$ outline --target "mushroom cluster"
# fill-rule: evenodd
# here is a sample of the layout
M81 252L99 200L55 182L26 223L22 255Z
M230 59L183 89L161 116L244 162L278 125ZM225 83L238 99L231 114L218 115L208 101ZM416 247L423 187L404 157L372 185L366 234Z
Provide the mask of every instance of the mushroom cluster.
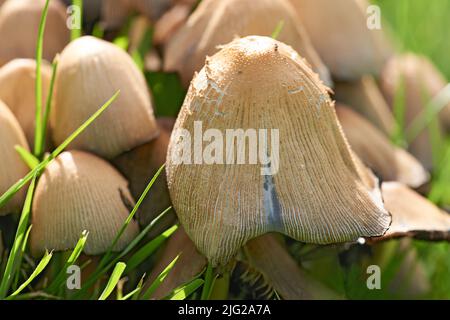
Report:
M334 250L333 257L342 263L361 258L358 248L380 253L396 238L402 238L400 250L409 253L402 270L418 259L410 240L450 241L450 215L426 198L437 165L432 153L430 127L418 128L413 136L398 142L399 124L397 109L399 91L404 98L404 123L412 127L448 86L444 77L427 58L413 54L398 54L385 31L367 27L368 1L292 0L108 0L90 1L84 8L85 25L79 37L67 28L70 0L0 0L0 38L6 39L0 49L0 216L22 212L21 224L30 212L29 251L34 258L47 257L47 252L69 252L79 247L80 235L88 235L81 251L99 263L88 269L87 283L76 297L89 290L95 296L100 279L120 259L130 264L124 269L131 284L139 284L133 296L162 300L193 279L213 277L220 285L205 284L201 297L228 298L230 278L251 291L250 297L293 299L341 299L347 296L319 280L319 261L308 261L307 256L316 250L325 255ZM437 111L436 132L450 133L450 105L447 100ZM167 110L177 93L165 81L175 80L185 98L174 113ZM49 296L61 294L47 283L55 270L51 271L35 287ZM43 39L37 38L44 9L47 9ZM42 152L32 151L41 133L45 140ZM43 40L43 60L35 59L36 45ZM0 276L0 299L10 284ZM428 284L410 289L410 293L424 291ZM0 255L4 247L0 220ZM125 283L117 283L119 296ZM421 269L410 267L422 277Z

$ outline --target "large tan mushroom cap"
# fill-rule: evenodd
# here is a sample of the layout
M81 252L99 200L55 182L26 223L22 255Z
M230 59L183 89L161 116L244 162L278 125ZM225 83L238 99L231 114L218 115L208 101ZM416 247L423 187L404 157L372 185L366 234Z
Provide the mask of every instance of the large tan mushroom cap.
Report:
M421 163L406 151L393 145L385 135L364 118L344 105L337 105L336 110L338 117L349 143L351 147L363 162L369 167L385 181L398 181L406 184L414 188L418 188L428 181L429 175Z
M47 166L37 185L33 201L31 241L31 249L34 255L40 255L46 250L65 250L74 248L81 234L85 229L90 233L84 250L85 254L94 255L104 253L109 247L125 221L134 203L128 189L127 182L112 166L105 161L93 155L79 151L72 151L63 153ZM137 235L138 229L136 221L132 221L119 240L114 249L121 250Z
M19 122L24 131L30 146L34 147L35 119L35 109L36 105L35 100L36 62L31 59L14 59L0 68L0 100L3 100L11 110ZM42 92L42 105L45 106L51 81L52 69L49 64L43 63L41 66Z
M437 207L432 203L414 191L402 184L397 182L382 183L382 193L386 208L392 213L392 223L385 235L379 238L373 238L373 240L383 240L398 237L409 236L429 240L445 240L450 241L450 215Z
M392 53L383 33L385 29L369 29L367 23L369 16L366 12L369 5L368 0L289 0L295 8L300 20L304 25L313 45L333 76L340 79L355 80L367 73L378 74L387 58Z
M416 118L421 116L430 100L436 96L445 86L447 82L440 73L427 58L410 53L396 56L389 60L383 69L380 79L380 87L386 99L391 107L394 107L396 96L404 96L405 120L406 126L410 125ZM423 130L409 146L409 150L428 168L432 168L432 159L431 138L428 130ZM441 111L439 115L442 125L448 129L450 128L450 104L447 104Z
M45 0L8 0L0 7L0 39L4 40L0 49L0 66L15 58L33 58L36 54L36 46L41 15L45 4ZM52 61L56 54L61 51L70 39L70 31L66 25L66 21L67 17L64 6L58 1L50 1L44 36L43 56L47 61Z
M74 149L86 150L107 158L112 158L120 154L155 138L158 133L157 125L154 116L149 92L144 78L128 54L113 44L87 35L71 42L64 50L60 58L55 86L55 95L54 106L52 110L52 131L54 142L58 145L82 124L120 89L120 95L106 111L68 147Z
M391 136L395 130L395 120L392 112L389 106L385 100L374 78L370 75L366 75L356 81L350 82L335 82L335 85L333 89L336 101L345 104L362 115L380 130L384 132L387 136Z
M210 59L192 83L174 129L169 146L167 162L168 185L175 210L186 231L201 252L206 255L213 265L226 264L248 240L268 232L281 232L300 241L322 244L357 240L361 236L383 235L390 223L390 216L383 206L380 194L373 177L361 167L349 148L338 123L334 108L325 88L307 65L300 60L292 58L294 50L286 45L267 37L252 36L233 41ZM202 121L203 130L214 128L225 134L225 129L278 129L280 142L279 149L279 171L273 175L262 175L261 164L241 164L237 165L217 164L208 165L178 164L173 160L179 157L179 133L183 128L193 136L194 121Z
M14 148L16 145L21 146L27 150L29 149L25 136L18 122L7 106L0 100L0 153L1 157L0 172L0 194L2 194L8 190L11 186L28 173L28 168ZM0 216L12 213L20 212L24 201L26 188L22 188L5 206L0 208Z
M293 9L286 0L226 0L203 0L187 22L172 38L168 44L165 54L165 70L180 72L183 84L188 87L194 73L202 68L206 57L217 52L219 45L225 45L238 36L242 37L252 35L271 36L281 21L285 22L277 39L291 46L312 65L313 69L320 74L321 78L327 85L331 85L331 80L327 69L323 64L311 44L302 26L293 13Z

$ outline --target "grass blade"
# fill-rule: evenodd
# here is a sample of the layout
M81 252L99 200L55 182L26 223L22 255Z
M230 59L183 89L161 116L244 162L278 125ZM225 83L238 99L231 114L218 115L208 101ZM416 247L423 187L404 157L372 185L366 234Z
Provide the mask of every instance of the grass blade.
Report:
M108 108L117 97L121 91L119 90L98 110L76 130L59 146L45 159L36 167L31 171L23 178L18 181L5 192L0 198L0 208L4 206L19 190L23 187L36 175L42 170L68 146L76 137L80 134Z
M126 264L122 262L118 262L120 263L117 263L105 288L101 295L100 294L99 300L106 300L108 297L112 292L116 286L120 279L126 267Z
M17 295L31 283L39 274L43 271L50 261L52 257L52 252L48 253L50 252L47 251L44 256L39 263L36 268L30 276L13 294L7 298L8 300L13 298L13 297Z
M277 25L273 32L272 31L271 38L273 38L275 40L277 39L282 30L284 26L284 20L280 20Z
M128 273L133 270L149 257L152 254L178 229L178 225L174 225L155 238L140 249L128 260L127 264L127 268L124 273Z
M79 13L79 16L75 18L79 19L79 24L80 28L71 28L71 41L75 40L80 37L82 36L83 15L83 0L72 0L72 5L76 7ZM73 15L76 12L72 12Z
M19 221L18 227L16 233L14 243L8 258L6 267L0 286L0 299L5 297L7 295L11 282L18 267L18 263L23 248L23 244L24 240L27 235L27 231L33 195L36 183L36 179L34 178L29 186L24 205Z
M199 288L205 283L202 279L196 279L191 282L187 284L177 288L169 295L165 299L172 300L183 300L185 299Z
M32 170L36 168L39 165L40 161L31 153L20 145L16 145L14 148L18 153L27 166Z
M152 295L158 288L162 283L173 268L178 260L180 255L177 255L169 264L157 277L146 291L142 297L141 299L146 300L148 300Z
M201 296L201 300L208 300L210 295L213 283L215 278L214 279L213 272L213 268L211 264L209 263L206 270L204 283Z

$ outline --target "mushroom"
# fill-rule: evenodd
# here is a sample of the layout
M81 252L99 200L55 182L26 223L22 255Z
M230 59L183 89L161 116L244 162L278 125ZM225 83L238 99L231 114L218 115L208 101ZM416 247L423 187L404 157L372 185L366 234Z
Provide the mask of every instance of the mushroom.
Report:
M174 289L187 282L200 273L207 266L207 261L205 257L198 252L194 245L185 232L180 226L170 238L156 264L152 270L143 288L142 292L145 292L156 279L161 272L179 255L179 257L173 268L150 298L155 299L162 299L171 293Z
M391 136L395 130L395 120L391 110L384 98L374 78L368 74L356 81L350 82L335 82L334 93L334 98L339 102L348 106L362 115L380 130L384 132L386 135Z
M391 55L391 48L381 28L369 29L367 11L370 3L366 0L290 0L298 15L298 19L303 23L314 47L334 77L344 80L356 80L366 74L378 74L387 58Z
M0 39L5 39L0 49L0 66L15 58L35 58L38 30L42 12L46 1L44 0L8 0L0 7ZM67 18L64 5L57 1L51 1L49 6L44 37L43 56L47 61L52 61L56 54L62 50L69 41L70 37L70 32L66 25Z
M47 250L63 251L74 248L81 234L85 229L90 233L83 252L89 255L96 255L106 252L126 220L134 202L129 192L126 180L107 162L91 154L80 151L71 151L62 153L46 167L37 185L32 206L31 252L37 257ZM137 235L138 229L137 223L132 220L113 249L121 250Z
M311 44L302 26L293 13L293 9L286 0L230 0L226 1L216 0L206 0L201 2L185 24L171 39L166 47L164 61L164 70L172 72L178 72L185 87L189 86L195 72L202 68L206 56L211 55L218 51L218 47L231 41L237 36L259 35L264 36L269 36L276 30L278 25L283 21L283 27L277 39L290 45L306 59L320 75L322 80L328 85L332 84L328 71L323 65Z
M36 105L35 100L36 64L35 60L29 59L14 59L9 62L0 68L0 100L3 100L13 113L24 131L29 144L32 148L34 145L35 123L35 111ZM52 69L50 65L44 62L41 66L42 92L42 105L45 106L49 90L52 73ZM48 133L46 136L48 140L46 145L49 146L50 142Z
M29 151L29 148L25 136L18 122L7 106L0 100L0 153L1 157L0 174L0 195L7 191L9 187L28 173L28 168L15 150L15 146L20 146ZM12 213L20 212L25 199L25 188L22 188L6 205L0 208L0 216Z
M414 188L418 188L428 181L429 175L421 163L406 151L392 144L385 135L369 122L361 116L344 105L336 104L336 111L344 132L352 149L359 156L362 161L385 181L398 181L408 185Z
M447 83L443 77L427 58L410 53L402 55L396 56L390 59L383 69L380 79L380 87L383 94L391 107L394 107L396 97L400 94L404 95L405 117L405 124L408 126L425 111L426 104L444 88ZM409 148L410 152L418 158L424 165L427 169L431 168L433 163L430 136L429 130L424 130L410 143ZM441 111L439 115L443 127L450 131L450 102Z
M443 240L450 241L450 215L437 207L432 203L414 191L399 182L384 182L381 187L386 209L392 214L392 223L387 232L381 237L371 239L371 241L377 241L400 237L414 237L419 239L432 240Z
M168 11L155 23L155 27L154 31L153 40L154 45L165 45L173 36L179 28L183 26L190 14L192 5L188 3L181 3L174 6Z
M340 128L333 106L326 89L309 67L302 59L295 59L296 53L291 47L267 37L251 36L233 41L212 57L206 60L206 65L192 82L174 128L169 145L166 170L171 199L180 221L200 252L206 256L213 266L224 266L248 240L269 232L280 232L300 241L321 244L355 241L360 237L382 236L390 224L390 216L383 206L376 179L352 153ZM246 137L240 142L235 138L221 139L226 130L239 131L257 130L262 139ZM189 141L190 136L196 138L199 125L205 130L213 129L204 154L202 140ZM260 163L247 161L247 153L252 147L259 148ZM202 156L209 152L214 159L205 163ZM268 150L269 130L272 150ZM239 145L235 154L235 141ZM192 162L191 148L195 154Z
M165 162L170 135L170 131L161 130L160 136L150 142L140 146L113 159L113 163L126 178L130 184L130 189L132 196L137 200L140 196L159 169ZM141 225L147 225L167 208L171 206L170 195L167 187L166 172L162 172L155 181L150 190L147 196L141 204L137 214L139 221ZM160 224L162 228L166 227L168 223L173 223L174 219L172 215L168 214Z
M55 95L51 118L53 140L56 144L60 144L105 102L110 98L120 89L120 94L107 111L77 138L69 147L73 149L85 150L107 158L112 158L122 153L151 140L157 136L158 131L156 122L154 118L150 95L144 78L128 54L113 44L90 36L85 36L73 41L65 48L60 57L55 86Z

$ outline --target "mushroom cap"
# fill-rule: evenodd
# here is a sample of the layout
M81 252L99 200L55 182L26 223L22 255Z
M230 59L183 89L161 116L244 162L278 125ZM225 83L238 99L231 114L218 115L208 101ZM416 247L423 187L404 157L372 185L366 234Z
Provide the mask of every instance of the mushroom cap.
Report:
M441 74L427 58L407 52L407 54L399 55L393 57L388 61L383 69L380 79L380 88L389 105L393 108L396 96L400 90L404 90L405 124L409 125L424 111L427 104L430 100L444 88L447 83ZM424 129L409 146L409 151L419 159L428 170L432 167L432 153L429 130ZM442 124L449 130L450 126L450 103L440 112L439 116Z
M120 89L120 94L109 108L68 147L88 151L107 158L112 158L139 145L147 142L156 137L158 133L157 125L154 116L149 91L143 76L127 53L113 44L90 36L85 36L73 41L65 48L60 57L55 86L54 105L51 118L53 139L57 145L62 142Z
M336 109L337 115L347 139L351 147L363 162L385 181L398 181L406 184L414 188L418 188L428 181L429 177L428 173L418 160L406 151L393 145L386 136L368 121L354 111L343 105L337 104Z
M285 23L278 37L279 40L291 46L305 58L312 65L314 70L320 74L322 80L328 85L332 85L330 75L312 46L307 35L302 26L293 13L293 9L286 0L230 0L226 1L218 0L203 0L190 17L187 22L170 40L165 51L164 64L164 69L168 71L179 71L183 84L188 87L194 73L203 67L206 57L217 52L219 45L224 45L231 41L238 36L242 37L252 35L270 36L277 27L281 20Z
M0 100L0 153L1 157L0 174L0 194L2 194L8 190L11 186L28 173L29 169L16 151L14 146L19 145L29 151L29 148L24 134L18 122L7 106ZM11 213L15 213L20 211L24 202L26 188L22 188L4 207L0 207L0 216Z
M392 215L392 224L384 236L371 239L375 241L407 236L427 240L443 240L450 241L450 214L447 213L440 209L428 200L406 186L397 182L384 182L381 187L384 201L386 207Z
M167 149L171 133L161 130L160 135L152 141L123 154L113 160L113 163L126 178L129 181L131 194L135 199L139 198L151 180L160 168L166 162ZM141 225L147 225L166 209L172 205L167 185L166 173L163 171L155 181L146 197L139 207L137 214L138 218ZM164 228L170 223L173 223L174 219L170 214L164 217L165 221L158 225Z
M31 248L33 255L37 256L43 253L46 249L62 251L74 248L82 232L86 230L90 233L84 249L85 254L94 255L106 252L128 216L134 204L134 201L128 190L128 183L109 163L91 154L79 151L69 151L61 154L47 166L37 185L32 206L32 215ZM133 219L115 246L114 250L121 250L138 234L138 225Z
M0 68L0 100L3 100L13 113L24 131L30 146L34 147L35 121L35 92L36 70L36 62L32 59L14 59L9 62ZM42 105L45 106L49 90L52 73L52 69L50 65L44 62L41 66L42 92ZM49 140L49 133L47 137ZM50 141L47 144L48 147Z
M210 59L193 81L178 117L169 145L167 163L168 186L175 210L187 233L199 249L213 265L225 265L248 240L268 232L280 232L300 241L322 244L357 240L361 236L383 235L390 223L390 216L383 206L375 177L364 168L352 153L341 130L331 101L325 88L308 66L299 59L293 59L295 51L291 47L267 37L251 36L233 41ZM212 128L220 131L242 129L277 129L279 133L279 164L271 163L280 169L273 175L262 175L261 164L217 164L210 165L186 164L175 161L179 155L179 131L189 132L193 136L194 121L202 121L204 130Z
M333 88L335 101L345 104L362 115L380 130L389 136L393 134L395 129L395 120L391 110L384 98L374 78L368 74L355 81L349 82L335 82L335 87Z
M34 58L36 53L36 47L39 25L42 12L46 1L44 0L8 0L0 7L0 39L5 39L0 49L0 66L15 58ZM70 31L66 25L67 16L64 5L58 1L50 1L44 36L43 55L45 60L52 61L56 54L61 51L70 39Z
M335 78L346 80L355 80L365 74L378 74L387 58L391 55L391 48L381 29L369 29L367 25L368 17L366 11L369 5L369 1L363 0L290 0L298 15L299 19L304 25L314 47L323 61Z

